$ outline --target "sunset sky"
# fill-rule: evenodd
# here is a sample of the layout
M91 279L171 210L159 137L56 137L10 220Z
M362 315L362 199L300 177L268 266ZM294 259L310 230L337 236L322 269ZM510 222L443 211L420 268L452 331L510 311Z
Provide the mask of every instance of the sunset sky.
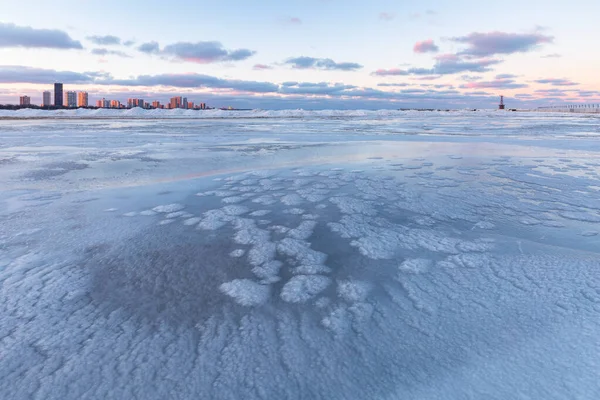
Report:
M0 16L0 103L18 103L19 95L31 95L32 103L40 104L42 90L51 90L53 81L63 82L66 90L89 91L91 102L103 97L124 102L130 96L163 101L178 94L214 106L285 109L443 107L494 108L500 94L506 95L508 107L530 107L569 103L600 103L600 55L598 47L600 0L581 0L572 8L566 2L530 0L476 1L470 0L405 2L386 0L361 1L323 0L284 1L267 0L251 2L236 0L211 2L150 0L54 1L31 0L27 2L4 2Z

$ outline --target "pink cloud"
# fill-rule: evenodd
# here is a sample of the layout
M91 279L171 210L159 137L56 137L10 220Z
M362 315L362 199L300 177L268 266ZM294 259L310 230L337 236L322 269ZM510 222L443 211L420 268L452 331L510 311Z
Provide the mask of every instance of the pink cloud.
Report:
M395 68L391 68L393 69L379 69L372 73L372 75L379 76L396 76L409 75L409 72L406 71L401 69Z
M439 47L436 45L432 39L429 39L415 43L413 50L416 53L439 52Z
M554 39L552 36L548 36L537 33L530 34L512 33L500 32L496 31L487 33L475 32L465 36L451 38L452 41L468 45L468 48L460 53L461 54L479 57L483 57L492 56L498 54L509 54L532 51L542 44L552 43Z
M266 70L273 69L273 67L268 65L262 64L255 64L253 67L254 70Z
M515 89L526 88L530 85L515 82L513 79L496 79L492 81L469 82L460 86L461 88L470 89Z

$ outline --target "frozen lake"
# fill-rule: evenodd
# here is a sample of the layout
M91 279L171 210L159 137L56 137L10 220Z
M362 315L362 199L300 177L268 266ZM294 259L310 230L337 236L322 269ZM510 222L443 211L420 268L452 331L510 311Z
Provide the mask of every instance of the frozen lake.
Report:
M4 399L184 399L599 399L600 393L600 116L585 115L479 112L348 112L324 113L282 112L273 114L220 113L213 118L131 119L0 119L0 397Z

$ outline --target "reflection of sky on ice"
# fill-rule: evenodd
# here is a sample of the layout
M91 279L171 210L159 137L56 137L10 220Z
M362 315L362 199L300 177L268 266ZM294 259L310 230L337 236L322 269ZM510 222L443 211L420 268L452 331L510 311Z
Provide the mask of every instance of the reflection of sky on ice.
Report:
M1 128L5 138L1 146L0 285L0 391L10 398L396 398L515 398L515 392L533 398L597 398L599 368L600 256L599 146L589 139L544 138L544 120L492 119L490 127L542 125L532 139L487 135L486 139L442 136L385 136L385 142L362 131L365 124L393 130L393 122L343 120L323 121L290 121L295 132L286 131L287 121L263 120L249 133L247 121L159 121L93 121L90 130L83 121L25 122L20 131ZM329 127L348 126L342 143ZM469 118L449 122L468 126Z

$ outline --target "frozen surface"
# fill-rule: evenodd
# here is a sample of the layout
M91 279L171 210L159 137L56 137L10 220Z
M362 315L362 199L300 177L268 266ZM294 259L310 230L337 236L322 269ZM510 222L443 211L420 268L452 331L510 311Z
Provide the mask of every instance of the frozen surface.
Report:
M234 399L599 399L600 387L600 118L590 115L479 112L431 113L311 111L174 113L70 111L33 115L30 110L0 117L0 397L4 399L191 398Z

